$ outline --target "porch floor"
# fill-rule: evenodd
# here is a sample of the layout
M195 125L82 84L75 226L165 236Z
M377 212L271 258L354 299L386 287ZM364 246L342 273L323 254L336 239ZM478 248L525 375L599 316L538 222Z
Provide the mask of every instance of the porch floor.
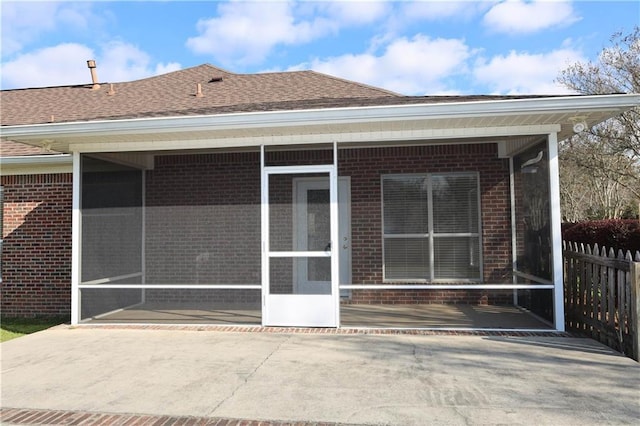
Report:
M525 310L515 306L479 305L465 305L461 304L388 305L342 304L341 309L341 327L394 328L429 328L500 329L552 329L551 326ZM261 309L210 309L199 306L165 306L144 304L116 311L85 322L90 324L111 323L181 324L198 325L202 324L237 325L261 325Z

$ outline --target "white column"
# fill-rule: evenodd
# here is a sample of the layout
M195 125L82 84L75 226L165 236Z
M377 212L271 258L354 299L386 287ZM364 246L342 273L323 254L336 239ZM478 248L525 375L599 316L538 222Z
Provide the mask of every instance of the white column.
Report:
M333 141L333 166L329 175L330 181L330 202L331 246L331 293L334 299L335 313L335 323L338 328L340 325L340 292L339 288L340 280L340 257L341 243L339 233L339 208L338 185L338 152L337 143Z
M510 179L510 198L511 220L511 231L512 253L512 284L517 284L515 272L517 268L517 231L516 214L515 191L515 185L514 164L513 157L509 157ZM513 304L517 306L518 304L518 289L513 289Z
M552 278L554 285L553 295L554 307L554 324L557 331L565 331L564 308L563 262L562 253L561 219L560 202L559 170L557 133L549 133L548 140L549 166L549 182L550 206L552 258L553 271Z
M261 144L260 149L261 167L260 165L261 187L261 237L262 281L261 301L262 325L265 326L268 315L268 307L266 303L266 299L269 291L269 258L268 254L269 240L269 234L268 230L269 220L269 209L268 205L269 201L268 188L268 175L265 171L265 146Z
M80 266L81 253L81 161L79 152L73 152L72 163L72 263L71 286L71 325L77 325L80 320L80 292L79 285L81 277L81 264Z

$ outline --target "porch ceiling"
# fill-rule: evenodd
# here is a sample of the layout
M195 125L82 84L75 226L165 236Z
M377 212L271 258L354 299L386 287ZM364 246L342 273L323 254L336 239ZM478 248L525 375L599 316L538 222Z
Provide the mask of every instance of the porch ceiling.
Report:
M439 104L404 105L226 114L203 116L172 117L13 126L2 127L3 138L37 146L45 145L54 151L67 152L145 151L242 147L262 145L282 145L332 142L362 144L375 142L438 141L448 140L454 143L464 139L492 138L494 142L504 142L503 155L507 155L538 139L527 137L557 132L559 141L571 136L575 122L585 122L589 127L640 104L640 95L607 95L603 96L582 96Z

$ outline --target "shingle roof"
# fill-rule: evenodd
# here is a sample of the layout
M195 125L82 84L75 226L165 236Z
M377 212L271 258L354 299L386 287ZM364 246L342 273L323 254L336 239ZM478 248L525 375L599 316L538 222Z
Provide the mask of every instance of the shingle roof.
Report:
M92 90L90 85L8 90L1 92L2 125L33 124L43 123L191 114L228 109L253 110L264 110L266 105L338 99L395 98L401 96L392 92L310 71L264 73L260 74L235 74L204 63L199 66L140 80L113 84L114 94L109 95L111 85L103 82L98 90ZM195 96L197 83L202 87L203 97Z
M98 90L91 90L92 84L85 85L6 90L0 92L1 126L38 124L54 122L88 121L167 116L202 115L238 112L247 112L404 104L409 103L428 103L513 98L501 96L450 96L426 97L404 96L385 90L312 71L279 72L256 74L238 74L229 72L207 64L135 81L110 84L103 82ZM201 84L203 97L196 97L196 85ZM110 94L111 87L115 93Z

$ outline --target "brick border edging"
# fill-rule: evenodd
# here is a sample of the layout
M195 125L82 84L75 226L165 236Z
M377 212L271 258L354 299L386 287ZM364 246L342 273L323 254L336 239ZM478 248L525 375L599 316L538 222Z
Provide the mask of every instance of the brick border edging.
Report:
M344 424L328 422L301 422L250 420L213 417L202 417L180 416L133 414L104 413L62 410L0 408L0 423L10 425L76 425L91 426L106 425L129 426L185 426L189 425L210 426L348 426Z
M168 330L191 331L205 331L251 333L296 334L357 335L393 335L452 336L493 336L516 337L577 337L573 334L568 332L560 332L553 330L543 330L535 331L525 330L521 331L513 330L473 330L451 329L420 329L366 328L315 328L293 327L274 327L230 325L176 325L154 324L83 324L79 325L64 325L60 326L70 329L119 329L142 330Z

